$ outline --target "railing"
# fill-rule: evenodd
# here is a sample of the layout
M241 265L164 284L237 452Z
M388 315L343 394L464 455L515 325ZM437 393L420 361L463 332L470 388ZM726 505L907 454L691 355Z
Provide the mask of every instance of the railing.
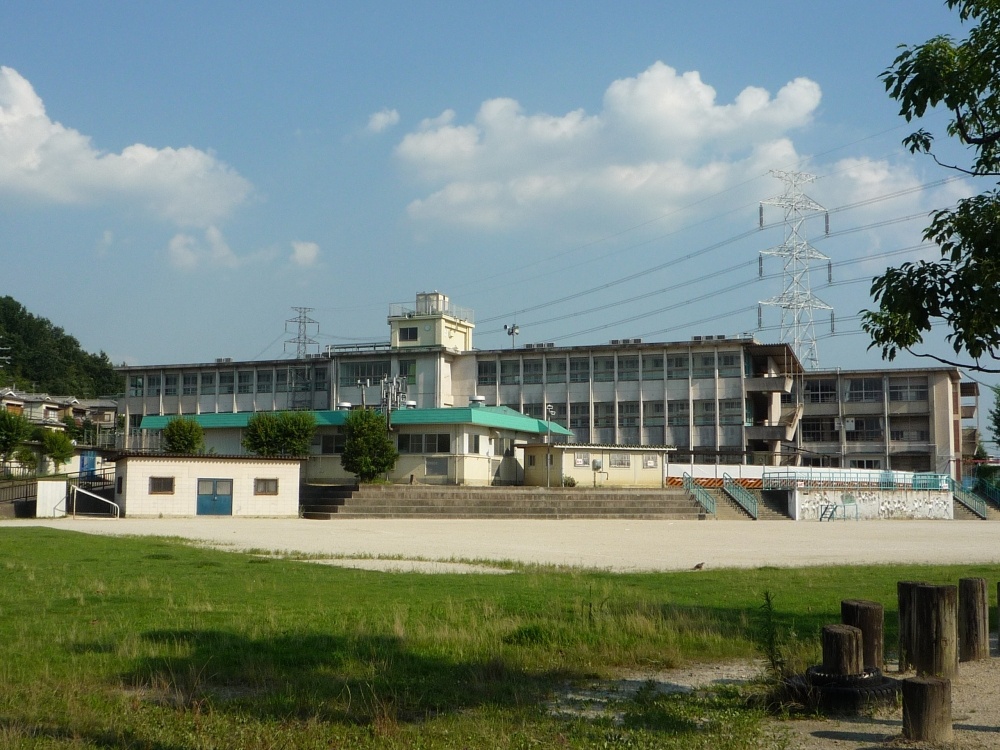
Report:
M33 499L37 496L37 479L33 478L29 480L17 480L0 484L0 503L11 503L22 500Z
M734 480L728 473L723 473L723 490L755 520L758 520L758 505L757 498L744 487Z
M983 520L987 518L986 505L983 499L964 489L950 477L942 475L946 480L947 487L958 502Z
M77 502L76 495L82 493L90 497L98 500L111 506L113 518L120 518L120 506L114 502L74 485L70 485L70 495L72 500L73 516L76 517L76 510Z
M974 488L974 492L985 497L988 501L992 502L995 506L1000 507L1000 488L991 481L984 479L977 479Z
M899 489L946 489L939 478L947 475L927 474L915 474L911 472L878 471L868 470L817 470L800 468L775 471L765 471L762 478L763 490L814 489L834 487L853 487L888 490ZM918 486L918 481L923 482L928 486Z
M694 496L697 502L704 508L707 513L714 515L716 514L716 502L714 496L704 488L697 484L693 478L686 471L683 475L683 483L684 489Z

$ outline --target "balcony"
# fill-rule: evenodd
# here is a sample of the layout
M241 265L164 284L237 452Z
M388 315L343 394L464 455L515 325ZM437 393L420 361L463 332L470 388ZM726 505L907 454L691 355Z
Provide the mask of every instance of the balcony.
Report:
M791 441L794 436L803 412L802 404L785 411L777 424L764 420L745 428L747 440L758 440L771 442L780 441Z
M780 376L764 376L748 378L744 381L747 392L776 393L791 393L793 381L790 376L778 375Z

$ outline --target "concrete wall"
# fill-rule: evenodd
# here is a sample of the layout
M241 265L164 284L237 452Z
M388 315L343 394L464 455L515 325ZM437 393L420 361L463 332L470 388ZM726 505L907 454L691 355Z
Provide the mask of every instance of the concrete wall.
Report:
M822 506L842 503L847 495L852 496L856 503L860 520L913 519L953 519L954 501L951 493L933 490L856 490L841 488L830 489L794 490L790 509L795 520L819 520ZM847 509L847 520L853 520L854 511Z
M199 478L233 479L233 516L298 516L300 464L295 461L276 461L265 459L187 458L132 457L120 459L117 463L116 480L120 479L122 492L115 494L123 513L132 516L194 516L197 512L197 482ZM174 477L174 490L172 494L150 494L150 477ZM278 495L254 495L254 481L258 478L278 479Z
M63 480L39 480L37 486L36 518L49 518L64 517L66 513L67 481Z

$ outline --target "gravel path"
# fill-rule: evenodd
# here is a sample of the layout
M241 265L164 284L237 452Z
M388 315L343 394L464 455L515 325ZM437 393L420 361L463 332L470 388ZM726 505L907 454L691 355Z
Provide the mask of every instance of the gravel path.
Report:
M1000 523L977 521L876 521L800 522L577 520L466 520L405 519L310 521L298 519L202 518L164 519L99 519L16 520L0 522L0 529L37 526L96 534L182 537L222 548L297 552L335 557L375 558L382 557L430 561L452 560L511 561L624 571L684 570L702 562L706 568L896 563L928 563L951 564L1000 562Z

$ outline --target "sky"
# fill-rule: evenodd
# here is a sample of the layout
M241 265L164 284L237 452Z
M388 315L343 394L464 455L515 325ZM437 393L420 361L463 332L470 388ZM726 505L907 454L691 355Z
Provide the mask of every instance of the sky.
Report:
M782 258L760 254L784 242L783 209L769 202L787 188L774 172L812 174L802 189L823 211L810 212L801 232L822 256L810 272L811 292L834 311L816 310L814 327L820 368L881 366L858 325L872 277L890 265L935 255L920 239L929 212L983 188L900 146L910 130L878 78L903 45L968 32L941 0L843 0L835 5L771 0L508 2L193 2L149 3L0 1L4 29L0 57L0 290L76 337L87 351L105 351L114 363L147 364L283 357L293 352L295 306L312 308L310 334L319 347L388 340L388 306L436 289L475 313L477 348L509 347L503 324L519 326L518 343L585 345L625 337L678 342L694 335L752 333L765 342L780 340L781 310L758 304L782 293ZM944 117L932 115L926 126L943 134ZM937 333L926 351L948 354ZM895 364L920 367L928 361L903 356Z

